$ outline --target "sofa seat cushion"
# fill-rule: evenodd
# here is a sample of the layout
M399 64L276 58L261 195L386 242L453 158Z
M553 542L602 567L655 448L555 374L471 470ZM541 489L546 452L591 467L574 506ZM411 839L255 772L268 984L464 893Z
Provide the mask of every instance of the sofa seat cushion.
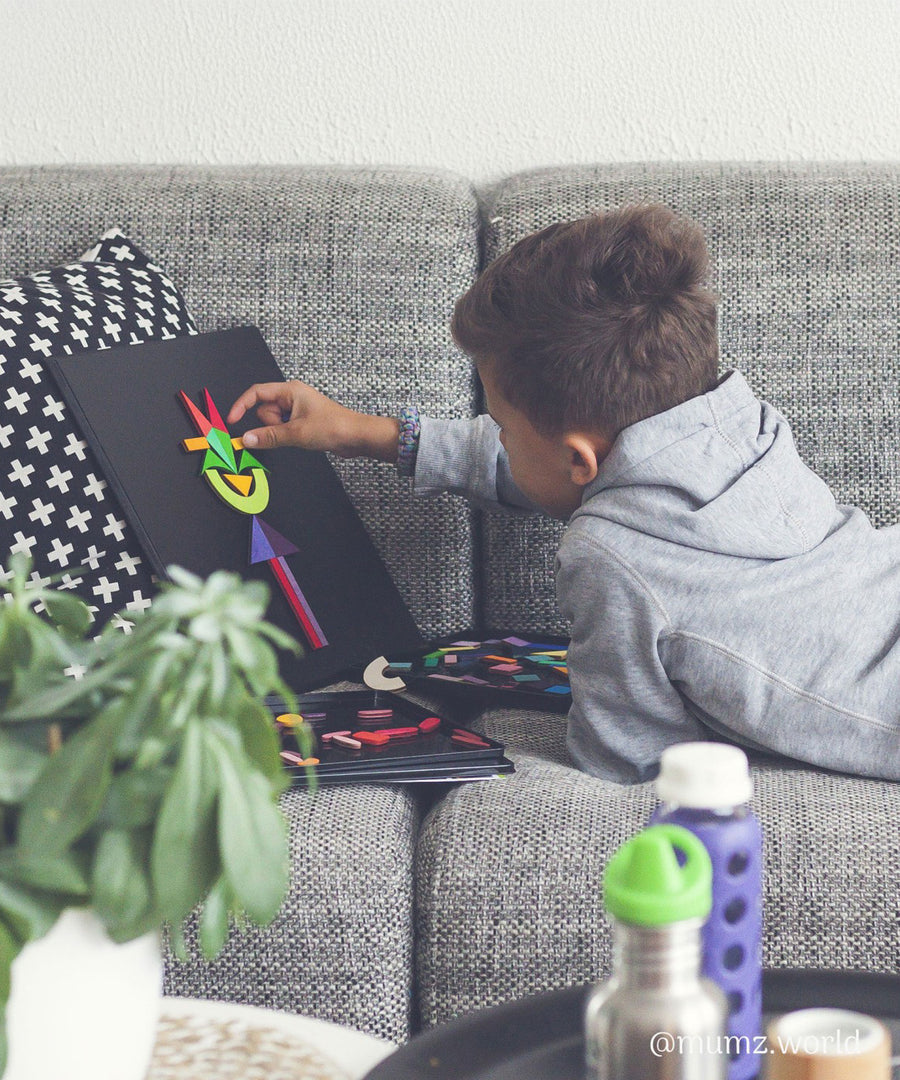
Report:
M423 823L417 854L417 966L422 1024L427 1028L468 1012L542 991L605 978L611 969L611 928L603 909L601 880L605 864L618 846L645 825L656 802L652 784L623 787L585 775L559 763L512 751L518 772L505 780L459 786L431 809ZM754 766L755 807L765 833L764 912L764 964L771 967L843 968L897 973L900 953L900 924L896 916L896 883L900 878L900 851L896 843L896 823L900 816L900 785L775 766Z
M290 827L291 879L289 894L271 926L233 928L223 952L213 961L204 961L198 949L195 918L187 927L188 960L177 960L167 947L165 987L166 994L269 1007L342 1024L400 1044L411 1035L413 930L413 856L420 815L410 789L399 786L356 785L321 789L314 793L292 789L281 798Z

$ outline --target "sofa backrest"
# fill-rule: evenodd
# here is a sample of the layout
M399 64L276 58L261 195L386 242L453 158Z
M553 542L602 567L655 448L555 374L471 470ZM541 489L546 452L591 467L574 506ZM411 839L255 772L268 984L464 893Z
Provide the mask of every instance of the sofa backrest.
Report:
M485 260L496 257L524 235L550 224L640 201L660 201L699 223L705 230L711 254L713 286L720 296L720 346L723 369L738 367L756 392L789 418L802 458L830 484L838 500L861 506L877 526L900 521L900 165L826 164L635 164L543 169L509 177L480 192L485 222ZM554 552L563 526L551 522L489 515L483 523L485 580L484 617L489 626L565 632L553 598Z
M75 260L110 227L118 226L161 265L181 289L201 332L248 324L258 325L286 376L304 379L351 407L395 416L403 404L415 403L435 416L471 415L476 403L472 366L453 344L448 329L453 304L477 274L479 225L475 194L467 179L441 171L408 168L298 167L53 167L0 169L0 280ZM474 516L468 506L447 496L425 504L398 483L391 467L370 462L335 462L347 489L424 634L444 634L476 622Z
M0 168L0 279L74 260L109 227L118 225L171 275L182 289L201 332L248 323L259 326L287 377L303 378L351 407L394 415L402 404L414 403L433 416L471 417L482 406L472 366L453 344L448 328L453 306L484 264L526 234L551 223L641 200L661 200L704 226L712 255L713 285L721 295L720 334L723 367L740 367L755 390L789 416L803 458L831 485L839 500L862 505L877 526L900 519L897 380L900 337L900 164L753 164L613 165L543 169L512 176L477 191L463 176L427 169L340 167L53 166ZM546 520L480 515L457 499L414 500L389 467L367 462L336 462L345 485L424 634L435 637L473 624L524 631L566 632L555 605L552 568L562 526Z

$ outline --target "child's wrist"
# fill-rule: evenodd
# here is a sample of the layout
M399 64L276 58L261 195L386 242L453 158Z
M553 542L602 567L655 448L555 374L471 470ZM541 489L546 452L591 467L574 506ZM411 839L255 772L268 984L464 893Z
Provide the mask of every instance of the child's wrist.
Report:
M393 418L354 413L345 433L340 453L347 457L367 457L389 463L396 463L397 459L399 432L399 421Z

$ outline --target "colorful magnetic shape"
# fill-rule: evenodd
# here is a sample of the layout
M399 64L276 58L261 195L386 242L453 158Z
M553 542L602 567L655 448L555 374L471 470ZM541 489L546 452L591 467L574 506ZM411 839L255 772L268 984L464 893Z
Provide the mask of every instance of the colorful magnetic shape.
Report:
M188 411L197 429L201 435L206 436L211 429L212 425L209 419L200 412L184 391L180 391L180 395L183 403Z
M297 553L298 548L269 525L255 516L251 523L251 536L250 557L249 561L251 565L260 562Z
M227 432L226 426L213 401L207 388L204 388L203 393L207 409L207 414L213 428L216 428L223 432Z
M257 516L268 504L270 494L266 468L244 448L242 439L231 437L208 390L204 388L203 392L207 415L196 407L184 391L180 391L180 397L201 437L182 440L182 446L189 452L206 450L201 473L218 497L233 509L251 516L250 563L267 562L313 650L324 647L328 642L284 557L296 553L298 548ZM240 451L240 467L237 461L235 451Z
M248 496L253 485L253 477L249 475L243 475L226 473L222 473L223 478L244 497Z
M200 472L202 476L210 470L232 469L227 461L224 461L216 451L211 448L206 451Z
M238 472L234 449L231 444L231 439L226 431L212 427L206 436L212 450L225 462L227 467L233 472Z
M238 472L243 472L249 468L259 468L268 471L265 466L260 463L248 450L240 448L242 450Z
M205 478L216 494L228 505L239 512L251 515L255 515L262 512L268 504L270 494L268 482L265 472L259 469L253 469L251 475L255 485L252 491L247 497L235 490L224 478L224 474L218 470L212 469L204 473Z
M300 623L312 648L315 650L329 644L324 634L283 556L273 560L269 560L269 564L295 616Z

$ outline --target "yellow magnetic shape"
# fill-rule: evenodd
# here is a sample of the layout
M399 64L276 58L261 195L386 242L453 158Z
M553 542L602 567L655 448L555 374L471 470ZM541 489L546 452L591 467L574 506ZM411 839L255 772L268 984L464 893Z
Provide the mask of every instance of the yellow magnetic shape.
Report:
M233 474L223 474L214 469L207 470L203 475L214 491L227 505L242 513L253 515L261 513L269 503L269 485L264 469L253 468L250 473L254 482L253 489L247 496L234 489L223 476Z
M243 441L241 437L233 437L231 441L233 448L237 450L241 450L245 449Z
M253 485L253 479L252 475L245 475L226 473L222 473L223 478L237 490L242 496L248 496Z

